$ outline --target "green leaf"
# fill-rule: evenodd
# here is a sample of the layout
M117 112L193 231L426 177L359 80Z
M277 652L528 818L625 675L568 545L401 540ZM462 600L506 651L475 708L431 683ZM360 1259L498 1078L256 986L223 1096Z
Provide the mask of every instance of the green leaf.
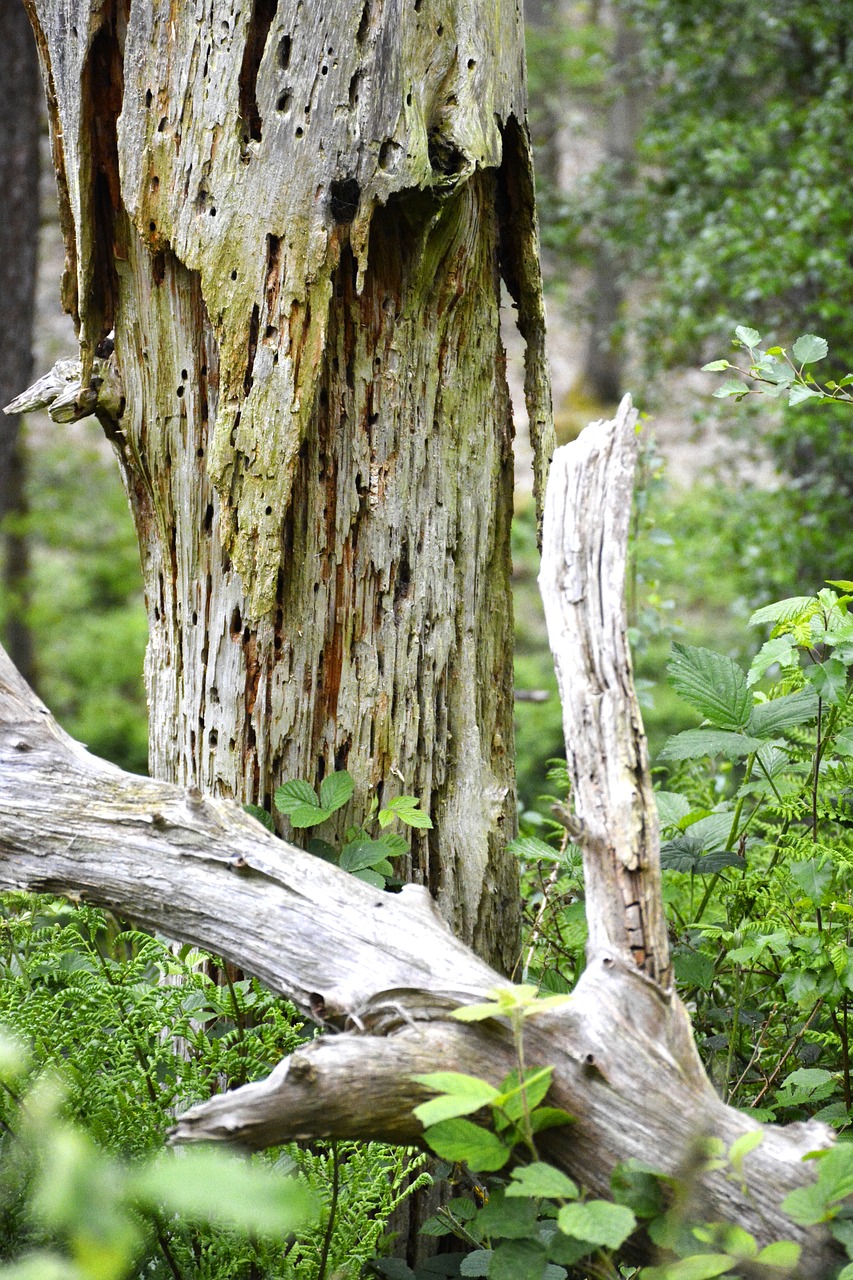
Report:
M686 797L679 793L666 791L656 791L655 796L660 826L662 830L676 825L690 813L690 804Z
M696 729L684 731L669 738L658 757L658 761L695 759L720 755L728 759L738 759L756 752L763 744L762 740L735 732L718 729Z
M557 1219L560 1230L567 1236L587 1241L596 1245L614 1249L619 1248L636 1227L637 1221L633 1212L625 1206L600 1200L592 1200L581 1203L572 1203L561 1208Z
M461 1118L446 1120L431 1127L424 1136L428 1144L437 1155L453 1162L465 1162L472 1171L494 1171L504 1167L511 1155L511 1150L495 1135L470 1121Z
M502 1189L497 1187L492 1193L488 1201L477 1216L477 1230L487 1237L499 1237L517 1239L526 1239L536 1234L537 1207L527 1198L518 1198L507 1200Z
M662 870L671 870L686 873L695 871L697 865L703 855L703 846L701 842L688 835L682 835L663 844L660 850L660 865Z
M428 815L419 808L420 802L415 796L401 795L391 800L388 805L379 811L378 819L382 827L387 826L395 817L407 825L415 828L428 829L432 827L432 822Z
M778 1241L764 1247L757 1253L755 1261L764 1265L791 1270L798 1264L801 1253L801 1246L791 1241Z
M509 843L508 848L513 855L525 861L535 861L546 860L552 862L562 861L563 857L557 849L535 836L518 836Z
M483 1277L489 1275L489 1270L493 1254L493 1250L479 1249L462 1258L459 1275L471 1277ZM425 1228L420 1228L422 1233Z
M762 1129L756 1129L745 1133L733 1143L729 1149L728 1156L729 1162L738 1174L741 1174L744 1158L764 1141L764 1133Z
M777 663L785 670L799 664L798 651L792 637L787 635L772 638L765 642L754 658L747 675L747 683L749 687L757 683L771 666Z
M730 362L724 359L719 359L702 366L702 371L711 372L716 372L723 371L731 367Z
M781 1106L798 1106L818 1102L832 1095L835 1090L835 1084L831 1073L825 1070L816 1068L799 1068L786 1077L780 1089L776 1090L775 1096Z
M846 690L847 678L847 665L838 658L830 658L824 662L805 668L804 674L821 699L828 703L836 705L841 701Z
M315 808L320 807L317 796L313 788L306 781L294 780L284 784L276 790L274 801L277 809L288 816L295 805L303 804Z
M838 1274L835 1280L853 1280L853 1261L844 1267Z
M473 1113L498 1097L498 1090L487 1082L476 1077L454 1072L437 1072L412 1077L416 1082L441 1092L442 1096L430 1100L414 1108L414 1114L426 1128L448 1119Z
M244 811L262 824L271 833L275 834L275 826L273 818L271 814L260 806L252 804L243 804Z
M735 336L742 344L752 349L757 348L761 341L760 333L753 328L745 326L737 326L735 330Z
M387 857L388 850L384 843L367 839L361 839L346 845L343 849L340 856L340 865L342 869L351 872L356 872L366 868L375 867Z
M848 728L840 731L835 737L832 745L835 754L839 756L846 757L853 756L853 728Z
M332 773L323 780L320 787L320 805L331 814L345 805L351 797L354 791L354 781L348 771L344 770Z
M725 729L742 729L748 721L752 702L747 686L745 673L732 659L708 649L674 643L672 647L674 656L667 667L669 682L687 702L716 726Z
M715 964L712 957L701 952L675 952L673 959L676 979L679 984L699 988L704 991L709 991L713 984L715 973Z
M524 1113L524 1104L521 1089L518 1082L518 1073L514 1070L507 1078L500 1093L493 1098L493 1105L498 1106L512 1122L520 1120ZM544 1068L528 1068L525 1074L525 1091L528 1112L532 1111L543 1100L549 1089L553 1074L553 1067L549 1066Z
M535 1241L518 1239L503 1242L494 1250L488 1275L490 1280L543 1280L547 1263L547 1256L543 1247Z
M787 695L757 704L753 707L748 726L749 732L763 738L773 738L786 729L816 720L818 696L816 689L808 688Z
M579 1193L577 1185L561 1171L546 1163L536 1162L526 1166L514 1169L511 1174L512 1181L505 1191L506 1197L526 1197L576 1199Z
M531 1116L531 1127L534 1134L569 1123L574 1123L575 1117L564 1110L559 1108L538 1106Z
M276 789L274 800L276 808L291 819L292 825L297 828L311 827L326 820L330 812L319 805L315 792L307 782L299 780L293 780Z
M274 1173L267 1167L224 1155L220 1151L184 1149L177 1155L165 1155L152 1162L134 1176L132 1186L136 1200L149 1207L165 1207L167 1215L178 1214L193 1221L212 1222L233 1227L243 1231L284 1238L317 1216L317 1205L302 1182Z
M797 383L790 388L788 403L790 408L811 398L820 398L821 394L820 392L802 383Z
M714 1253L689 1256L663 1266L645 1267L640 1272L640 1280L710 1280L730 1270L735 1264L736 1260L725 1254Z
M819 606L815 596L800 596L787 598L770 604L759 609L751 615L748 626L761 625L770 622L777 624L798 621L805 617L810 617L816 612Z
M792 349L793 358L800 364L814 363L826 357L828 353L828 344L826 340L813 334L804 334L797 339Z
M832 864L828 862L821 863L815 857L800 862L792 863L789 868L790 874L802 891L811 901L816 906L821 904L827 891L831 884L833 873Z
M377 889L381 890L385 890L385 880L383 872L378 869L365 868L352 873L354 877L368 884Z
M715 398L724 398L747 394L749 390L748 386L739 380L731 380L724 383L712 393Z

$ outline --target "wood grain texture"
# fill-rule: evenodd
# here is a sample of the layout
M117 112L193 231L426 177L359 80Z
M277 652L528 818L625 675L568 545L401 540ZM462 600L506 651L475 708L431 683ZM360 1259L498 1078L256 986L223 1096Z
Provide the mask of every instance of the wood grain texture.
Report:
M262 1081L198 1105L177 1120L172 1141L224 1140L255 1148L297 1137L378 1137L415 1142L421 1132L411 1110L425 1095L411 1076L435 1069L466 1071L498 1083L513 1064L512 1035L499 1020L462 1026L448 1015L460 1004L478 1001L502 979L450 933L423 887L409 886L398 896L383 894L270 835L230 801L162 782L133 777L94 759L61 731L2 656L0 667L0 885L71 893L109 906L158 930L224 954L287 995L331 1033L301 1047ZM648 826L634 817L637 800L618 768L574 758L608 795L576 785L584 825L602 813L619 828L620 844L590 846L602 865L587 903L591 942L588 965L567 1008L529 1021L525 1047L528 1064L554 1064L551 1101L576 1117L571 1125L542 1136L542 1153L595 1194L607 1195L614 1165L631 1157L650 1163L689 1186L691 1211L698 1220L736 1222L763 1243L789 1238L804 1246L798 1277L820 1280L839 1255L821 1228L799 1229L780 1210L787 1192L815 1177L802 1155L832 1142L831 1132L820 1123L763 1127L763 1142L744 1159L743 1181L703 1165L702 1143L714 1136L725 1148L760 1125L717 1099L695 1051L688 1015L672 990L643 969L625 927L619 867L645 874L654 859ZM572 703L582 723L610 725L617 711L605 709L600 656L610 642L603 620L618 626L619 609L606 597L620 575L600 574L599 565L619 565L628 525L620 508L580 522L568 514L567 537L579 569L542 586L561 602L558 660L569 670L568 650L588 655L577 667ZM551 502L559 509L589 469L613 469L618 485L601 480L610 505L625 499L633 425L627 404L615 423L599 424L563 460L550 485L546 528L557 537ZM613 670L614 688L630 687L630 671ZM609 729L583 739L609 749ZM596 605L581 615L576 608L586 598ZM595 577L589 588L581 575L592 567Z
M96 343L113 324L123 398L113 414L99 414L119 457L140 543L149 625L150 768L155 776L270 807L277 785L348 767L358 789L338 828L361 821L373 795L416 794L435 824L435 834L416 833L398 874L428 887L457 934L507 971L518 949L517 870L505 847L514 830L509 532L512 476L512 424L499 322L501 274L513 292L528 350L527 390L539 496L553 440L529 138L526 130L522 24L515 0L481 6L470 0L337 0L310 6L291 0L214 0L178 4L152 0L26 0L42 58L68 252L65 301L79 323L84 393L94 369Z

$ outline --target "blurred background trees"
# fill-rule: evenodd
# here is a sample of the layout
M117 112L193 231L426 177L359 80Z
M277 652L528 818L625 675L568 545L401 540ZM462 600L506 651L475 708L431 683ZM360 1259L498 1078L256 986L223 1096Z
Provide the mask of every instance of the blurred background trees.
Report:
M808 329L829 338L833 377L853 366L851 219L845 160L853 115L852 9L815 0L746 0L735 16L725 0L687 6L676 0L536 0L527 10L532 124L536 146L558 430L567 439L631 388L658 443L648 454L637 510L632 607L639 675L648 683L646 715L654 743L680 724L673 696L657 682L672 633L700 642L711 634L736 651L747 607L777 595L817 589L824 577L850 577L853 428L845 411L735 407L711 399L713 379L695 371L706 359L724 352L735 323L755 324L767 341L787 342ZM30 475L25 486L12 465L15 418L1 423L5 563L20 566L0 605L5 639L30 635L41 691L73 733L126 767L145 768L145 707L141 673L145 631L132 529L111 455L91 422L60 429L33 415L27 425ZM7 204L22 181L4 181L2 350L7 398L26 382L26 317L12 303L12 284L25 288L37 207L31 158L22 162L23 213ZM536 562L526 473L520 473L516 541L519 688L554 690L535 584ZM74 348L69 323L56 314L61 249L45 152L35 361L39 370ZM524 806L535 802L548 757L560 752L559 713L553 693L550 701L518 703L519 772ZM36 113L23 90L8 90L5 109L33 155ZM8 62L3 76L35 74L30 48L28 72ZM22 575L25 533L32 563ZM15 22L18 9L7 5L2 22ZM4 164L23 153L8 147Z

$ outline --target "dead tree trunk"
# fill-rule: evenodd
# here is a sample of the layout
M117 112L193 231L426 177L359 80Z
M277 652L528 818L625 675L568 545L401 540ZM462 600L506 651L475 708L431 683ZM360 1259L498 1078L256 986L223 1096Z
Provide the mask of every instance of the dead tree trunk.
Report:
M514 293L528 346L528 388L542 478L549 420L519 11L511 0L476 9L460 0L405 6L394 0L332 0L319 8L285 0L170 5L158 0L27 0L44 68L68 250L63 299L78 323L83 367L80 412L103 373L97 345L115 327L111 408L102 393L98 413L118 453L139 537L150 629L146 669L150 706L150 763L153 776L268 807L278 784L347 767L356 781L356 808L340 815L342 827L362 818L369 795L417 794L442 836L419 832L398 871L429 888L457 934L501 967L517 957L517 875L506 845L515 821L511 712L509 564L512 429L498 321L500 270Z
M514 1061L511 1035L498 1021L464 1026L447 1016L453 1006L481 999L500 977L449 932L424 887L410 885L398 897L382 894L269 835L231 802L159 781L135 778L94 759L66 737L3 657L0 668L0 884L81 895L165 932L223 953L292 998L304 1011L342 1033L316 1040L282 1062L267 1080L215 1098L182 1116L174 1140L228 1140L256 1148L296 1137L374 1137L411 1142L420 1132L411 1110L424 1096L411 1075L441 1066L500 1080ZM696 1141L712 1135L728 1146L758 1123L717 1099L698 1060L685 1010L672 989L659 889L657 828L642 729L631 682L622 599L631 478L636 447L635 416L627 399L614 423L598 424L556 455L549 485L543 578L552 642L564 692L567 747L587 876L590 937L588 965L568 1008L533 1022L526 1044L529 1062L555 1064L552 1101L577 1117L569 1129L552 1131L546 1155L595 1193L606 1194L614 1163L635 1156L675 1176L694 1163ZM836 1257L822 1230L797 1228L780 1210L785 1194L815 1176L801 1156L832 1141L827 1128L816 1124L764 1127L762 1142L745 1158L743 1186L720 1169L696 1173L699 1211L705 1220L739 1223L762 1244L788 1238L804 1245L798 1275L819 1280Z

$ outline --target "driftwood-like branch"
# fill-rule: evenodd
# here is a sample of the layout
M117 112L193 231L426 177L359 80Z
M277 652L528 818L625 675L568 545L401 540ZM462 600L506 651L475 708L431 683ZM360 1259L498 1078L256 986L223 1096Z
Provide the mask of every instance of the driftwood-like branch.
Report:
M113 355L112 339L106 339L94 357L91 376L83 385L82 362L78 359L61 359L45 374L2 409L5 414L18 414L46 408L50 417L59 424L67 424L95 414L113 421L120 417L123 401L123 391Z
M633 684L624 600L626 558L637 448L637 413L626 395L613 422L593 424L574 443L555 452L549 480L540 584L563 707L564 732L584 866L590 955L607 949L631 959L667 990L672 978L660 879L658 821L642 721Z
M140 923L227 956L283 993L333 1032L301 1047L265 1080L198 1105L177 1121L174 1141L227 1140L255 1148L297 1137L377 1137L412 1142L421 1132L411 1110L425 1096L411 1076L437 1068L465 1071L498 1083L514 1062L510 1030L496 1021L465 1027L448 1016L456 1005L478 999L502 979L449 933L424 890L412 885L396 896L379 893L338 869L274 838L234 803L125 773L94 758L61 731L0 652L0 886L64 893L109 906ZM832 1140L821 1124L765 1128L763 1141L744 1161L745 1188L724 1169L708 1172L697 1159L698 1143L710 1135L729 1145L758 1124L716 1098L695 1051L687 1015L666 981L666 939L651 909L641 909L642 953L625 887L636 888L641 905L656 891L656 843L640 720L632 699L621 613L609 596L621 586L633 440L631 409L625 404L616 422L595 427L557 456L550 488L543 581L566 699L570 765L589 878L590 951L587 968L567 1008L530 1021L526 1042L528 1062L555 1065L551 1101L576 1117L574 1124L545 1135L544 1153L594 1193L606 1195L615 1163L636 1156L672 1175L693 1174L697 1215L707 1220L737 1222L764 1242L794 1238L804 1246L801 1276L825 1275L833 1248L820 1230L796 1228L779 1208L786 1194L815 1176L802 1154ZM569 493L598 504L570 511ZM596 749L618 754L605 762L583 755Z

